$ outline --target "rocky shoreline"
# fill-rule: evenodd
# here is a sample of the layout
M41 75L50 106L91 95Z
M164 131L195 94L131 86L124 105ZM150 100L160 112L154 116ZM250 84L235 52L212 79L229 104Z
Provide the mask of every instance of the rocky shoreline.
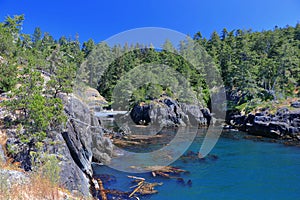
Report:
M65 129L60 132L52 131L48 134L47 139L43 143L42 149L38 149L35 141L30 141L27 143L20 140L17 128L13 128L7 129L3 124L1 127L1 136L4 135L6 139L5 144L0 144L0 160L6 162L7 158L10 157L14 163L20 163L20 167L25 171L30 171L33 169L32 162L32 151L42 155L46 154L55 156L59 160L60 174L60 185L72 193L88 198L96 196L96 192L99 188L97 181L93 177L92 161L104 164L110 161L113 153L113 147L110 139L103 136L105 129L102 129L97 118L95 117L94 112L90 110L89 106L73 95L65 95L61 94L60 97L63 100L65 113L68 117L68 121ZM2 110L3 111L0 116L2 121L9 120L13 120L14 116ZM10 176L10 180L20 179L22 172L15 172L16 176ZM0 169L1 174L6 172Z
M103 164L109 163L114 154L112 141L104 135L113 133L102 127L100 120L86 103L73 95L62 95L59 96L63 100L65 113L68 117L67 127L60 132L52 131L43 145L42 153L56 156L59 160L59 165L61 169L60 176L60 184L73 193L78 193L85 197L95 197L99 188L99 184L94 178L92 162ZM290 107L281 107L273 115L268 108L263 108L251 113L244 115L240 114L228 115L226 121L227 125L224 127L229 131L224 131L222 135L236 139L243 138L258 141L264 141L282 143L288 145L296 145L300 146L300 102L292 102ZM194 126L208 126L213 124L214 120L213 116L208 109L200 105L191 105L178 102L168 97L164 97L147 104L141 103L134 106L130 113L120 118L123 120L129 116L136 125L155 125L167 127L174 127L191 125ZM0 160L5 162L7 151L2 150L10 148L9 156L16 162L19 162L22 169L26 171L32 170L32 163L31 152L35 152L39 151L36 146L34 140L27 143L22 142L17 136L17 129L6 129L3 125L1 128L1 134L5 133L7 138L5 146L0 143ZM11 176L11 180L22 178L25 179L21 172L8 172L11 174L17 174ZM2 121L8 120L12 120L13 116L6 115L2 112ZM230 131L233 129L247 133L245 134ZM0 173L7 173L6 171L0 170Z
M209 126L212 120L212 116L208 108L206 108L201 105L192 104L180 103L173 99L168 97L164 97L155 100L148 104L141 103L134 106L130 113L131 119L138 125L146 125L150 124L153 125L157 125L161 127L174 127L191 125L196 126Z
M236 129L247 133L250 135L249 138L251 138L251 135L260 138L267 138L274 139L271 141L276 141L280 143L283 143L291 145L300 145L300 101L296 101L291 103L289 107L281 107L277 109L275 113L271 113L269 108L261 108L251 113L245 115L241 114L233 114L228 116L226 120L227 126L224 127L227 129Z

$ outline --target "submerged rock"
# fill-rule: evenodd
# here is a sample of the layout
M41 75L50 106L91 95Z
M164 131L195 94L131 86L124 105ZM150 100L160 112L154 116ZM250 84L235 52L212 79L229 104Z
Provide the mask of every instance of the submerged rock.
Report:
M192 187L192 181L190 179L187 181L187 185L190 187Z

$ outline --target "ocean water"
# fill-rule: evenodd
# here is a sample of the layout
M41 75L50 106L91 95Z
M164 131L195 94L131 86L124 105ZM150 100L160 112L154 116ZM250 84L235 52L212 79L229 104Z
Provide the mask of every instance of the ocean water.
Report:
M221 137L214 148L204 160L194 159L179 159L171 165L190 171L180 176L184 179L185 183L180 183L175 179L168 179L160 177L153 178L150 173L138 174L131 174L118 171L105 166L95 166L95 175L106 174L113 175L113 181L104 181L104 187L108 189L116 189L124 191L133 191L129 188L132 184L126 175L134 175L146 178L147 182L162 182L163 186L156 186L157 194L145 196L139 196L140 199L158 200L215 199L300 199L300 147L285 146L281 144L254 141L250 140L242 139L237 140ZM203 139L203 136L198 135L188 150L197 152ZM187 184L188 179L192 181L192 185Z

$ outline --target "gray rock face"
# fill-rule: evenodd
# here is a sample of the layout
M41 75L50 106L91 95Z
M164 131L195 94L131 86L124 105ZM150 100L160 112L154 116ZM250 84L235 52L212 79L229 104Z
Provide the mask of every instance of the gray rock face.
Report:
M262 136L266 137L279 139L282 138L293 138L297 141L300 134L300 109L291 111L287 108L281 108L273 115L269 114L268 110L258 113L254 114L248 114L248 116L244 116L240 115L231 116L230 124L239 129L240 130L249 132L250 134Z
M67 132L63 133L63 136L69 148L72 155L77 155L74 161L78 162L78 166L90 174L91 170L90 164L93 158L97 158L96 161L102 163L106 163L110 160L106 159L112 155L113 148L111 141L108 139L103 137L103 129L100 125L98 120L90 110L88 106L76 98L72 97L66 105L65 111L69 116L69 122L67 125Z
M49 131L47 134L47 139L43 143L43 150L37 150L35 145L37 141L33 140L27 143L22 142L18 137L17 131L14 129L7 129L6 134L8 139L5 147L10 151L14 160L21 163L21 167L27 171L32 170L32 160L30 151L38 152L42 155L44 153L55 155L58 160L61 171L60 176L60 184L70 191L76 191L86 197L91 196L90 191L91 188L97 187L96 183L92 180L93 175L92 160L101 163L109 163L112 154L113 148L111 141L107 138L103 138L103 130L98 121L87 105L77 98L64 95L59 96L63 100L65 112L69 118L65 128L62 132L54 131ZM0 149L0 160L2 156Z
M70 153L69 153L76 165L72 167L73 171L75 175L79 168L84 174L80 173L65 184L69 190L79 190L81 193L86 194L89 192L89 184L86 183L90 182L93 175L93 172L91 163L93 158L97 162L104 163L108 163L112 154L113 149L111 141L107 138L102 137L103 133L102 127L100 125L98 120L90 110L89 107L77 98L75 97L70 97L67 102L64 102L65 106L65 111L69 116L69 120L67 124L67 130L61 134L62 136ZM63 172L64 178L61 179L70 179L70 172ZM78 181L82 183L81 186L75 186Z
M56 132L55 131L54 142L55 140L55 145L49 145L45 146L45 150L48 149L46 150L52 154L56 154L60 161L59 164L61 170L60 175L60 183L66 188L72 192L73 191L77 191L83 195L87 197L87 196L91 196L90 193L90 180L89 175L92 175L92 173L89 174L89 168L91 171L91 168L90 163L85 162L85 168L79 166L77 161L76 156L80 157L80 155L72 155L71 150L70 148L69 150L69 145L65 141L62 135ZM86 168L86 171L82 170Z
M111 160L111 159L113 152L113 145L110 139L108 138L102 137L102 135L98 134L94 134L93 136L93 140L92 148L93 146L92 152L93 154L93 158L96 162L104 164L108 164Z
M186 114L188 118L188 123L192 124L193 125L205 123L205 119L202 112L201 111L202 108L200 106L196 105L181 104L183 112L186 113Z
M165 127L180 126L192 125L196 126L201 125L209 125L212 118L209 110L196 105L180 104L176 101L170 98L164 98L166 99L161 99L150 104L140 105L135 105L131 111L130 114L131 119L137 124L141 125L154 124Z

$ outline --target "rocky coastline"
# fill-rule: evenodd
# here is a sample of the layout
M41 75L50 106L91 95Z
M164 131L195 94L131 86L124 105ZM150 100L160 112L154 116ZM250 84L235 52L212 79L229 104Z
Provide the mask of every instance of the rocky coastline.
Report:
M262 108L258 109L254 112L247 114L236 113L228 115L226 121L227 125L224 127L227 129L234 129L245 132L250 135L245 138L254 139L260 139L260 140L264 138L268 139L272 139L273 142L277 142L282 143L289 145L300 145L300 101L295 101L291 102L289 106L285 106L279 107L276 111L272 113L269 108ZM250 137L255 136L257 137Z
M209 126L212 120L212 116L208 108L203 107L202 105L181 103L171 98L167 97L162 97L164 98L157 99L148 104L141 103L134 106L130 113L131 119L138 125L148 125L148 124L161 126L162 127L172 127L192 125L197 126Z
M68 118L66 126L61 132L52 131L43 145L42 153L56 156L59 160L59 165L61 169L60 176L60 184L65 188L73 193L78 193L83 196L91 198L98 195L99 185L93 174L93 162L101 164L109 163L113 155L113 145L111 139L105 135L113 133L101 126L101 122L89 105L74 95L67 95L61 94L60 97L63 101L64 105L64 110ZM278 142L290 145L300 145L300 101L290 103L290 107L279 107L274 114L267 108L262 108L248 114L235 113L227 116L226 121L225 129L230 130L235 129L248 134L238 134L244 138L261 141L265 141ZM155 100L148 104L144 103L136 104L129 113L121 118L130 117L136 125L147 125L151 124L166 127L174 127L191 125L194 126L206 127L213 124L215 120L209 110L201 105L195 105L180 103L169 97L165 97ZM32 170L32 159L31 152L39 152L34 140L27 143L22 142L17 136L17 129L7 129L2 124L0 136L5 134L7 139L5 144L0 143L0 161L5 162L8 154L15 162L19 162L21 167L24 171L28 171ZM27 181L26 174L19 172L0 170L0 173L10 174L10 181L23 180ZM13 116L3 114L5 113L2 109L1 118L2 121L13 120ZM10 153L6 150L10 148Z
M12 159L14 163L20 163L20 167L25 172L12 171L11 169L9 179L14 182L20 180L26 179L26 171L30 171L33 169L32 152L38 153L42 155L46 154L55 156L59 160L60 174L60 179L59 184L70 192L86 198L91 198L97 195L96 192L99 188L97 181L93 177L92 161L102 164L109 162L113 153L113 148L110 139L103 137L105 129L102 129L97 118L87 104L74 95L69 95L61 94L60 97L63 101L64 105L64 109L68 119L66 126L61 132L51 130L43 144L42 150L37 148L36 141L30 141L26 143L20 140L17 128L13 128L7 129L2 123L1 130L1 137L5 137L5 143L0 144L0 160L6 162L8 157ZM2 121L9 121L13 120L14 116L2 109L1 116ZM0 170L0 173L6 173L6 170Z

